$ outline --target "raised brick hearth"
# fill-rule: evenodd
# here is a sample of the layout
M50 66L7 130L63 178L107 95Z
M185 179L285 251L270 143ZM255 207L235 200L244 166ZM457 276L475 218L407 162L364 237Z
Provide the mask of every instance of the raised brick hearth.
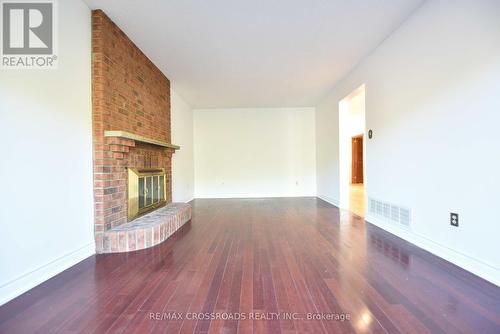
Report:
M103 252L125 252L143 249L154 246L162 242L191 219L191 209L190 205L182 203L171 203L164 207L138 218L131 222L123 224L119 226L104 232L103 247Z
M127 168L153 169L158 167L166 171L166 202L171 203L171 160L176 148L162 146L154 143L171 143L170 108L170 82L163 74L119 28L100 10L94 10L92 14L92 74L93 120L94 174L95 227L96 251L100 253L122 248L111 247L115 228L127 223ZM150 138L150 142L104 135L106 131L120 131L136 135L141 138ZM191 215L180 213L185 218Z

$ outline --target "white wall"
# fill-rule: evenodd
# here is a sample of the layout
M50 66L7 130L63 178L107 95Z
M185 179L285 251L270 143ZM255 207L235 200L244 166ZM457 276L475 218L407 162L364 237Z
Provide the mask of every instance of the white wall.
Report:
M367 141L367 194L374 198L408 207L414 211L411 232L396 228L371 216L369 220L495 283L500 286L500 227L496 210L500 200L500 163L498 127L500 123L500 18L500 1L486 1L429 1L343 80L317 108L317 173L318 195L335 203L338 199L339 177L338 164L338 102L351 91L362 84L366 83L366 128L374 130L374 138ZM460 213L460 227L456 228L449 225L449 212Z
M0 305L94 253L92 167L91 86L91 35L90 10L81 0L59 1L59 26L59 68L55 70L0 70L0 141L2 156L0 163L0 174L2 178L0 196L0 222L2 234L0 245Z
M349 114L347 125L347 135L351 137L357 135L364 134L365 130L365 94L364 89L359 89L354 96L348 98L346 102L348 116Z
M190 106L171 88L171 120L172 142L182 148L176 151L173 156L172 165L172 176L173 180L172 193L173 202L187 202L193 199L194 195L194 163L193 140L193 112Z
M195 197L263 197L286 196L316 196L315 163L315 108L291 108L269 109L260 109L211 109L194 111L195 155Z

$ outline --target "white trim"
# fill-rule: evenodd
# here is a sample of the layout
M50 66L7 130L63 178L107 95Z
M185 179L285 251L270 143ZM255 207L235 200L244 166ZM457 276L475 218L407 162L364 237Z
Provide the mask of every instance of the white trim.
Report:
M327 202L337 207L337 208L341 208L339 206L339 200L323 195L317 195L318 198Z
M308 197L316 197L316 194L309 193L299 194L280 193L270 194L249 193L247 194L229 194L219 195L215 194L211 195L209 194L201 195L197 195L192 199L223 199L238 198L242 199L247 198L285 198Z
M0 306L31 289L87 258L95 254L95 241L87 244L32 271L24 274L0 286Z
M196 198L192 196L190 197L188 197L178 198L174 200L172 200L172 203L188 203Z
M371 215L367 215L365 218L366 221L383 229L390 233L395 235L423 249L468 271L500 287L500 269L468 255L459 252L434 241L424 236L388 223Z

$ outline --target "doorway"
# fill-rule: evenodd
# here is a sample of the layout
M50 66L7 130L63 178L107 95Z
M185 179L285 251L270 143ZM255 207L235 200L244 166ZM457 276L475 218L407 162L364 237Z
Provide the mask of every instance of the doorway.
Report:
M351 184L363 184L363 169L364 171L363 164L363 135L352 136L351 143L352 151L351 176Z
M365 86L363 85L353 91L347 96L339 102L339 155L340 199L339 203L341 208L345 208L360 216L364 217L366 208L366 197L365 193L366 177L366 142L364 134L365 130Z

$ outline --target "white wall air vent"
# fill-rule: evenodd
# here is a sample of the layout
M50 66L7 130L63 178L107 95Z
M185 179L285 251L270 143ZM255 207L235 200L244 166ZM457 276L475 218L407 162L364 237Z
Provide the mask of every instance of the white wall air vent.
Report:
M411 212L409 209L405 208L400 208L399 223L408 227L410 227L411 219Z
M384 218L389 219L390 219L391 205L387 203L384 203L383 208L383 212Z
M368 209L369 213L380 219L382 219L392 224L396 224L402 227L407 228L411 228L411 211L410 209L393 204L385 202L369 197L368 205Z

